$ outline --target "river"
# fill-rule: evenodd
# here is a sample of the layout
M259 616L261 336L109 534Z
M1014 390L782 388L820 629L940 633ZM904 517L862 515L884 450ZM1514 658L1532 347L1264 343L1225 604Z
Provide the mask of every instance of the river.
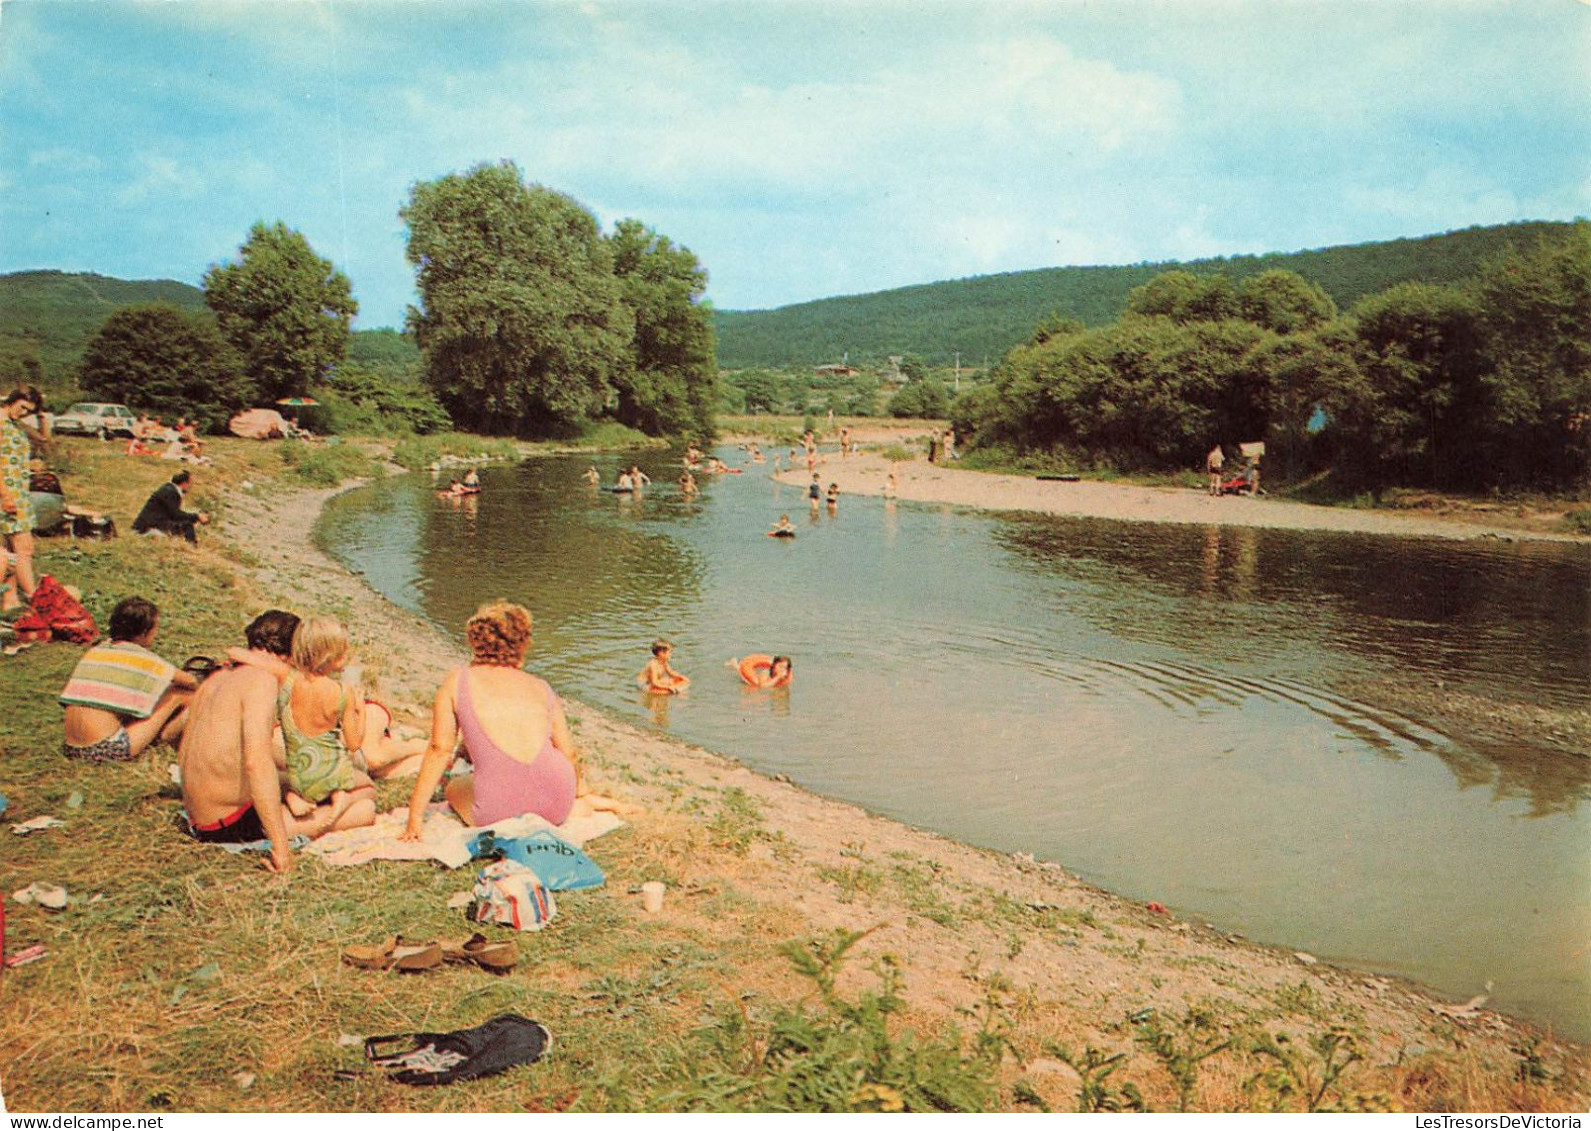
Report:
M635 456L658 482L637 498L591 489L579 478L590 460L553 457L483 471L483 494L460 502L437 499L428 475L392 478L333 500L316 531L319 543L389 597L457 635L477 602L502 595L526 603L537 617L531 667L563 691L612 714L736 757L754 768L969 843L1051 859L1102 887L1343 965L1409 977L1464 999L1493 984L1493 1005L1591 1040L1591 760L1545 749L1487 743L1351 697L1344 688L1440 681L1446 694L1480 694L1527 706L1582 708L1591 689L1591 550L1579 545L1451 541L990 514L870 498L843 498L832 514L723 449L742 475L703 476L700 499L681 498L674 455ZM695 680L688 696L648 700L633 682L655 635L673 639L675 665ZM751 692L724 664L751 651L790 653L796 676L788 692ZM798 523L795 540L762 536L783 511ZM596 461L609 484L618 459Z

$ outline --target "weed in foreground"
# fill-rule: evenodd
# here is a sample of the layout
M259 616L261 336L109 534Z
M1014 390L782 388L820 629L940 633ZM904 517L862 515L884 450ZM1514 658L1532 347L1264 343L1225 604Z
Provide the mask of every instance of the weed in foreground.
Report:
M1199 1007L1190 1007L1184 1018L1164 1025L1157 1013L1151 1011L1135 1024L1135 1039L1139 1045L1153 1054L1171 1077L1177 1092L1179 1112L1188 1112L1194 1097L1200 1066L1206 1060L1229 1048L1234 1041L1218 1027L1213 1012Z
M716 1111L986 1111L996 1099L994 1079L1004 1041L997 1008L983 1011L970 1053L963 1050L961 1033L952 1026L940 1036L925 1036L899 1026L897 1018L904 1009L901 972L891 956L882 956L871 965L879 985L851 997L840 992L837 979L851 949L869 933L840 930L825 938L787 943L782 949L797 973L813 984L819 1007L780 1005L764 1021L753 1017L744 997L735 1001L698 1034L694 1049L681 1049L681 1062L673 1066L681 1081L675 1090L653 1095L651 1104L663 1110Z
M1077 1112L1083 1113L1120 1112L1125 1111L1142 1112L1148 1110L1139 1089L1132 1082L1124 1082L1118 1087L1111 1084L1108 1079L1126 1060L1127 1052L1110 1053L1087 1044L1079 1055L1062 1045L1046 1041L1044 1048L1046 1052L1070 1066L1080 1078Z
M1330 1030L1310 1036L1302 1047L1284 1033L1260 1035L1253 1043L1251 1052L1271 1063L1250 1079L1245 1088L1252 1094L1263 1097L1271 1112L1288 1111L1295 1102L1306 1112L1331 1111L1385 1111L1391 1108L1390 1100L1380 1094L1343 1096L1338 1085L1349 1068L1364 1059L1355 1035L1339 1025ZM1339 1089L1336 1100L1327 1101L1334 1089Z

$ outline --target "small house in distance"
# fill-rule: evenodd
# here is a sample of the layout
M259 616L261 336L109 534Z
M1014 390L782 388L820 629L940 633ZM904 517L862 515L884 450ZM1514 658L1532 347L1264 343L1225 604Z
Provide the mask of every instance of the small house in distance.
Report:
M814 367L814 373L820 376L831 377L854 377L859 375L860 370L847 364L827 364Z

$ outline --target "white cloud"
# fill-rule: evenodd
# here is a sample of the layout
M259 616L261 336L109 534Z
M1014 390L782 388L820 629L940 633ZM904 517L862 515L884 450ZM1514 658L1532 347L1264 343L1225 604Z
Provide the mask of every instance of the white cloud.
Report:
M203 197L205 188L196 170L185 168L176 160L162 154L145 152L133 156L131 176L115 193L115 202L122 205L143 205L163 201L199 199Z
M1343 195L1345 205L1356 213L1384 219L1413 230L1438 230L1454 226L1458 217L1465 224L1504 222L1521 217L1520 202L1514 193L1483 174L1455 165L1441 165L1427 170L1416 179L1388 178L1391 183L1351 184L1345 187Z
M42 169L58 171L64 173L89 173L97 171L103 167L103 162L93 154L72 148L56 147L32 152L27 155L27 164L30 169Z

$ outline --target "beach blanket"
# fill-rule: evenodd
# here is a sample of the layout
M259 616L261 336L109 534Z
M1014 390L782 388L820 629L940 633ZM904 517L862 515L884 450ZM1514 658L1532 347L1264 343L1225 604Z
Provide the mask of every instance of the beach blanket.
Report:
M577 847L625 824L611 812L600 812L585 816L571 816L562 826L553 826L543 818L531 815L509 818L481 828L464 825L444 803L433 803L426 810L419 841L409 842L398 840L407 825L407 808L400 808L379 815L372 826L329 833L311 844L306 851L319 856L330 866L353 866L373 860L434 860L454 869L465 866L474 857L470 846L482 832L489 830L501 840L526 837L540 829L553 829L563 840Z
M177 668L130 640L91 647L79 661L58 699L64 705L74 704L106 709L126 719L145 719L152 714L158 701L170 685Z

